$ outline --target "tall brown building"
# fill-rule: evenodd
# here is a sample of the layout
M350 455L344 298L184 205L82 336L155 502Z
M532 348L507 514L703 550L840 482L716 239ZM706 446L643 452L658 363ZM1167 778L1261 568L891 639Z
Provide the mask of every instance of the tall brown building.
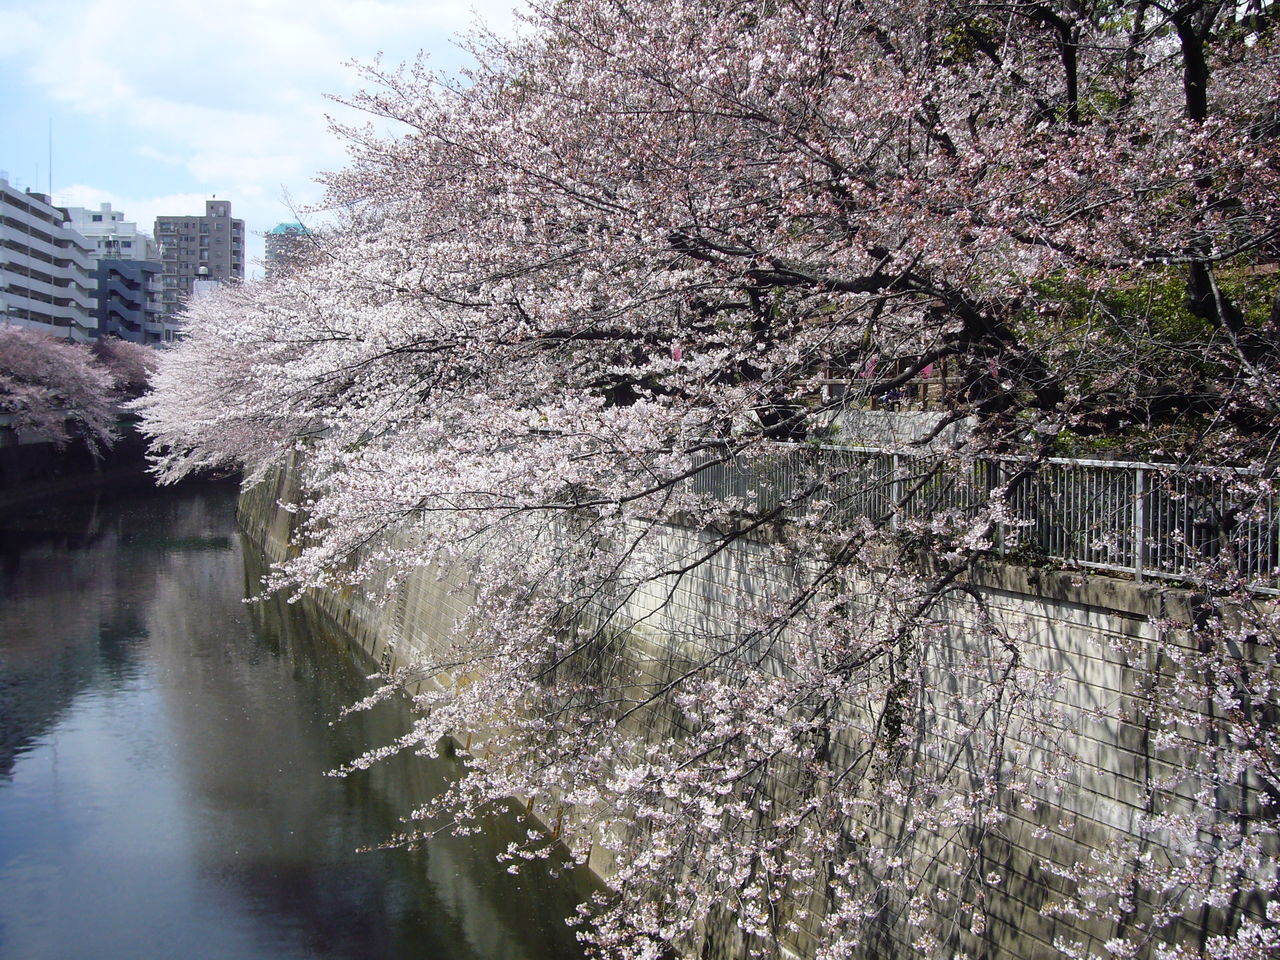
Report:
M161 257L164 264L162 302L165 316L170 317L177 313L192 292L194 283L199 280L224 281L244 278L245 250L244 221L231 218L231 203L223 200L207 200L205 216L160 216L155 220L155 238L161 247Z

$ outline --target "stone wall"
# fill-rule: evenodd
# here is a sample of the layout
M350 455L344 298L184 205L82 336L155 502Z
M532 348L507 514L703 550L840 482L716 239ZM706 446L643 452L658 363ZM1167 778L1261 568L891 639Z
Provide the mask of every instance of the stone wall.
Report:
M1148 685L1162 674L1159 652L1172 638L1157 636L1158 623L1169 617L1190 619L1190 596L1173 588L1003 566L979 572L972 582L996 622L1019 640L1024 663L1059 673L1057 738L1046 742L1041 732L1021 743L1022 727L1011 726L1009 754L1029 766L1040 804L1033 810L1011 805L998 828L985 831L977 842L980 861L1003 878L997 889L988 889L986 929L954 932L955 952L995 960L1034 960L1060 956L1055 941L1075 941L1104 954L1103 943L1118 933L1112 922L1052 919L1041 910L1070 891L1068 883L1044 868L1053 863L1065 866L1133 838L1135 821L1148 807L1148 786L1167 766L1153 746L1145 696ZM743 608L788 593L797 572L776 560L767 542L743 538L684 576L649 581L642 589L613 599L610 624L624 638L618 649L619 677L657 679L700 654L686 645L707 643L720 625L736 623ZM468 610L466 583L424 572L408 577L388 604L372 605L359 590L327 591L311 598L358 644L386 666L406 665L438 646ZM297 474L283 470L242 493L240 517L244 529L272 561L286 558L294 516L277 505L296 496ZM958 683L959 665L975 645L975 601L959 596L945 613L946 635L931 654L939 683ZM956 882L948 871L958 837L898 836L926 890ZM905 922L907 903L888 903L885 922L872 939L874 957L910 957L912 933ZM657 529L657 548L672 558L697 554L704 545L697 531L669 524ZM850 825L849 835L893 840L901 821L887 804L864 822ZM706 930L702 955L730 957L742 951L742 942L724 924ZM1224 917L1189 917L1175 936L1191 943L1222 923ZM665 733L676 720L658 709L643 716L655 734ZM927 733L938 743L947 740L946 717ZM607 878L610 864L597 856L589 866ZM811 944L801 937L787 951L804 956ZM1162 801L1172 810L1191 801L1173 794ZM544 821L564 819L564 810L539 810ZM774 794L784 801L791 784L777 783ZM810 890L807 900L820 905L823 891ZM1232 909L1256 912L1261 905L1242 903ZM858 707L850 705L850 715L858 726Z

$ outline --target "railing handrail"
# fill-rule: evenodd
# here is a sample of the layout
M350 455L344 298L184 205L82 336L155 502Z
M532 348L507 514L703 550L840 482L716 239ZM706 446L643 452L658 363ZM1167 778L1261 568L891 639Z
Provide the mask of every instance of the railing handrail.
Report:
M1207 558L1225 558L1258 589L1274 593L1280 580L1280 495L1271 490L1245 505L1227 495L1227 489L1194 489L1189 484L1249 477L1269 479L1274 475L1254 468L1055 457L1040 460L1012 455L975 454L970 462L994 467L980 483L975 475L957 488L905 491L902 481L905 463L945 460L946 452L882 447L771 441L762 452L775 451L786 456L811 452L820 462L850 454L881 465L872 471L883 471L879 484L864 479L858 489L836 496L842 509L888 517L890 529L900 529L900 515L911 516L913 509L977 511L980 500L964 494L964 483L994 490L993 477L1007 476L1009 464L1030 464L1042 469L1034 486L1015 491L1009 505L1020 517L1012 523L998 523L994 540L1003 555L1008 541L1031 547L1041 556L1077 566L1132 574L1139 581L1149 576L1182 580L1195 575L1194 566ZM698 483L713 488L703 492L725 496L762 491L782 502L794 493L795 470L783 467L776 472L748 460L739 466L729 461L720 465L739 472L735 478L709 473ZM721 446L719 441L706 440L705 448Z
M1046 463L1056 465L1154 470L1169 473L1219 473L1263 477L1263 472L1254 467L1239 467L1169 462L1157 462L1065 457L1048 457L1039 459L1011 454L980 453L974 456L975 460L1008 463ZM853 452L880 455L897 455L919 458L944 457L958 452L953 450L930 451L923 449L913 449L908 446L896 448L850 444L807 444L798 442L774 441L778 446L791 447L798 449L807 448L838 452Z

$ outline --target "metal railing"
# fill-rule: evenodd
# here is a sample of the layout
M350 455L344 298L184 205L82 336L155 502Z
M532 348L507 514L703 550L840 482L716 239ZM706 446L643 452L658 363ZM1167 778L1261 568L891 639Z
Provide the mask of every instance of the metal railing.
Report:
M777 444L737 459L711 449L700 455L704 466L689 482L694 492L739 500L745 509L757 514L779 509L784 517L815 509L834 520L866 519L892 529L963 524L990 515L992 551L1011 559L1042 560L1131 574L1135 578L1193 579L1208 566L1272 593L1280 586L1280 500L1275 482L1243 469L1055 458L1034 464L1013 457L951 458L848 447Z

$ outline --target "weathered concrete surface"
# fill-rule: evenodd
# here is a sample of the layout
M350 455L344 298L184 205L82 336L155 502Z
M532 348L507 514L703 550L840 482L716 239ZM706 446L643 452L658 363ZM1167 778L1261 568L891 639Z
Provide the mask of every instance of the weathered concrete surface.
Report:
M1024 662L1062 675L1054 705L1063 719L1054 741L1019 740L1020 727L1008 732L1023 763L1044 771L1034 811L1010 805L1006 822L982 836L980 858L1004 878L987 903L988 921L981 933L956 932L956 952L992 960L1032 960L1060 956L1055 941L1077 941L1103 953L1103 943L1118 932L1113 924L1048 917L1042 908L1070 892L1069 885L1045 867L1072 864L1133 837L1135 821L1148 807L1148 786L1168 765L1152 744L1145 685L1161 674L1159 623L1167 618L1189 619L1193 597L1171 587L993 564L972 576L993 620L1019 640ZM657 579L622 599L609 623L623 636L615 671L621 682L654 681L705 652L692 648L765 596L784 595L796 581L796 569L777 563L766 539L740 539L692 571L667 582ZM312 598L354 641L386 666L403 666L438 650L467 610L469 596L465 581L422 570L399 585L391 602L373 605L362 591L349 588L316 593ZM296 499L297 474L284 470L242 494L240 522L273 561L287 558L294 518L277 503ZM896 837L902 821L886 806L865 822L849 826L849 835L904 842L925 891L953 883L946 868L954 861L954 838L928 836ZM942 618L951 625L933 655L938 681L947 683L977 641L975 602L958 596ZM905 903L889 903L869 956L912 956ZM657 549L674 558L692 555L705 547L695 529L672 525L657 529ZM730 923L711 923L697 951L708 957L737 957L745 947ZM658 737L678 723L673 711L655 709L640 720ZM1177 936L1193 941L1223 919L1191 918ZM566 818L566 829L573 829L573 811L541 809L544 822ZM811 951L808 937L801 937L785 951L803 956ZM591 869L607 878L610 863L594 854ZM941 718L929 735L946 742L948 720ZM793 785L778 781L772 795L784 801ZM1172 809L1191 800L1173 795L1164 800ZM838 747L851 753L860 747L856 737ZM861 721L853 704L848 717L855 731ZM823 891L812 890L806 899L820 904Z

